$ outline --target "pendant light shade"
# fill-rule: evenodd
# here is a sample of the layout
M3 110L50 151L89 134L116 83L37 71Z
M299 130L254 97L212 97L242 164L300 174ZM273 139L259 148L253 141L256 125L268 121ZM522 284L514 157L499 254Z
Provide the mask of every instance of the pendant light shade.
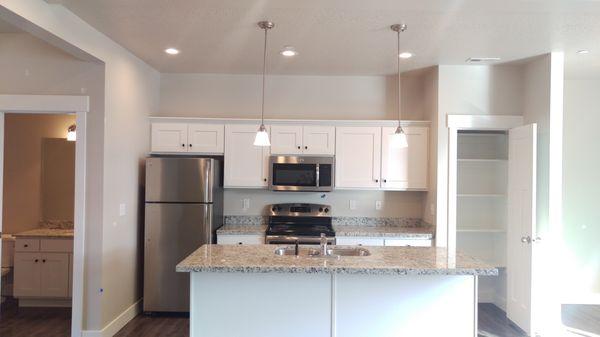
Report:
M270 146L269 136L266 128L264 124L265 95L266 66L267 52L267 41L268 31L274 27L274 23L267 21L262 21L258 23L259 27L264 30L264 38L263 61L262 88L262 94L261 117L261 124L256 134L254 144L256 146Z
M68 129L66 139L68 141L76 141L76 126L77 125L73 124L68 127Z
M253 144L256 146L270 146L269 136L265 126L263 125L265 124L261 124L256 134L255 139Z
M401 58L400 47L400 33L404 32L408 27L404 24L393 24L390 28L397 33L397 51L396 56L397 64L398 98L397 102L398 118L398 126L393 134L391 143L392 147L397 148L404 148L408 147L407 137L401 125L401 83L400 62Z

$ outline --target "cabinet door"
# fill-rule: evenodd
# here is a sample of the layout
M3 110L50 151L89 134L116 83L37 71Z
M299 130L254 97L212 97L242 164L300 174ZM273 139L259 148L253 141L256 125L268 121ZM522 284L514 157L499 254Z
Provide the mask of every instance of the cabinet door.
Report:
M262 147L253 145L255 136L260 125L225 125L225 145L224 168L224 186L230 188L234 187L241 188L267 188L267 183L268 165L269 147ZM267 126L267 132L270 127Z
M188 152L194 153L223 154L224 150L224 124L209 124L193 123L188 125Z
M152 123L151 128L151 152L187 152L188 136L188 126L184 123Z
M271 125L271 153L284 155L289 154L302 154L302 125Z
M15 297L33 297L40 296L41 282L41 258L40 253L20 252L15 252L14 269L14 288L13 292Z
M359 189L378 189L380 186L380 176L381 136L381 127L336 127L336 180L335 182L336 188Z
M69 290L69 253L41 253L41 288L40 295L43 297L58 297L63 298L70 297Z
M335 126L303 126L303 154L324 155L335 155Z
M387 239L386 237L385 242L385 246L397 246L418 247L430 247L432 246L432 242L431 240L423 239Z
M217 235L217 243L225 245L238 245L259 244L264 244L265 239L263 235Z
M364 246L384 246L384 238L360 237L336 237L336 245L341 245Z
M382 163L381 170L382 188L389 190L423 190L428 188L428 158L429 154L428 147L428 127L403 127L407 136L408 148L398 148L392 145L392 137L395 131L396 127L384 127L382 130Z

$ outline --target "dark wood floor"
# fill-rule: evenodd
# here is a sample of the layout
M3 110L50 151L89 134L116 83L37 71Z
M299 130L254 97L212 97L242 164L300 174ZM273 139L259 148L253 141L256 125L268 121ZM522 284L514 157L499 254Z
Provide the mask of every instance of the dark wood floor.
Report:
M68 337L70 332L70 309L58 308L18 308L15 301L8 301L3 304L0 311L0 337ZM151 316L139 315L125 326L115 337L189 337L189 318L178 316ZM479 337L525 337L525 334L511 324L502 310L491 304L479 304ZM583 331L600 334L600 306L570 305L563 307L563 322L568 326Z

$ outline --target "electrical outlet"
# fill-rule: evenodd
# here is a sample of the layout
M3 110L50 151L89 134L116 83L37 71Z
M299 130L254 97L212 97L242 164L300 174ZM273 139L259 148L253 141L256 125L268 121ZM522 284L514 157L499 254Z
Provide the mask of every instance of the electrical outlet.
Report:
M349 200L349 209L351 210L355 210L356 208L356 200Z
M250 199L246 198L244 200L243 198L242 207L245 212L246 211L250 208Z
M379 200L375 202L375 209L378 210L382 210L383 205L382 201Z
M119 206L119 216L121 216L121 217L126 215L126 204L124 203L120 203Z

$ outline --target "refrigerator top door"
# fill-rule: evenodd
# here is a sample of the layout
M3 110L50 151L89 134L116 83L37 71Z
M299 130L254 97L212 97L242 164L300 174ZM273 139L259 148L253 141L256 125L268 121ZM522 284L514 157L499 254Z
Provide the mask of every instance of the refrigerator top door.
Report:
M219 166L217 160L210 158L147 158L146 163L146 202L200 203L213 203L213 190L219 183L218 178Z

